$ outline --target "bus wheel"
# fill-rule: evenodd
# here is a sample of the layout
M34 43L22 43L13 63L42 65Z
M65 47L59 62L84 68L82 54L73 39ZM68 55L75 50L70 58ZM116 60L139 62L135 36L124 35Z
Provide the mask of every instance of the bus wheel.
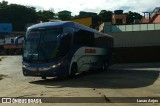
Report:
M46 79L46 76L42 76L42 79Z
M70 78L74 78L77 72L78 68L77 69L77 64L75 63L73 63L71 69L70 76L69 74Z

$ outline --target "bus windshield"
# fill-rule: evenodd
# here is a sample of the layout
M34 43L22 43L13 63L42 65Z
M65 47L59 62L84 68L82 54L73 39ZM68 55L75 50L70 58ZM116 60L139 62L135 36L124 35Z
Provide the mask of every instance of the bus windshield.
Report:
M56 58L57 44L57 36L62 33L62 30L60 29L54 29L50 30L50 29L48 30L41 30L31 31L27 31L26 36L25 34L24 50L23 55L23 59L30 61L36 61L40 62L41 61L51 61L55 59Z

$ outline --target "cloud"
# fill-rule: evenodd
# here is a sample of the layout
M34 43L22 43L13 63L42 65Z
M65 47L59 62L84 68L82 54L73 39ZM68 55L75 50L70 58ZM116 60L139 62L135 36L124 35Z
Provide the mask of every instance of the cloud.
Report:
M73 15L75 15L79 14L79 11L83 11L94 12L98 13L102 10L109 10L113 11L119 9L124 9L125 12L130 11L138 12L141 13L145 11L152 11L155 7L159 7L160 1L160 0L38 0L6 0L10 3L16 3L29 6L33 6L37 7L37 9L46 9L54 8L55 12L60 12L58 11L66 10L71 11ZM0 0L1 1L3 0Z

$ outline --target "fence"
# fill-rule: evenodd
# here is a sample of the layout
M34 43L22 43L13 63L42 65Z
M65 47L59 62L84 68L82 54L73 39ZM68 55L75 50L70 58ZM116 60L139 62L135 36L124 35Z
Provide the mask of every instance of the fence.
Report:
M104 31L105 30L104 32L106 33L113 32L123 32L138 31L147 31L160 30L160 23L153 23L151 24L140 24L126 25L105 25L104 29L105 27Z

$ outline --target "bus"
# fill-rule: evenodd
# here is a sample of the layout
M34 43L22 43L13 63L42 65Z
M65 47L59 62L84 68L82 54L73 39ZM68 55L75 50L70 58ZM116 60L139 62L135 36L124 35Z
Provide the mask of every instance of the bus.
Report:
M26 76L35 76L42 77L42 79L46 79L46 77L52 77L56 76L61 77L69 76L72 77L78 74L88 70L95 70L97 69L106 70L109 65L110 65L112 56L113 44L113 37L107 34L101 33L96 30L79 24L74 22L64 21L60 21L62 22L46 22L34 25L28 28L24 37L23 52L23 56L22 54L23 60L22 65L23 75ZM19 41L17 37L16 42Z

